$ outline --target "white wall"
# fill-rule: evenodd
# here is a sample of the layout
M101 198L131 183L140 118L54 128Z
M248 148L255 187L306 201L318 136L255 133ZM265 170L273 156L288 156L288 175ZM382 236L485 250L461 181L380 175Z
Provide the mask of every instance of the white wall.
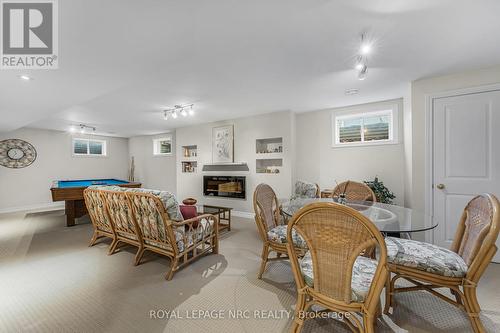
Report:
M350 179L360 181L373 179L376 175L392 191L397 195L395 203L404 204L405 166L403 124L404 113L402 99L389 101L312 112L301 113L296 116L296 178L318 183L322 189L327 188L332 189L335 185L335 181L339 182ZM337 112L362 111L377 109L385 106L398 104L399 112L399 144L353 147L332 147L332 113Z
M176 137L175 132L168 133L151 136L145 136L133 137L129 139L129 154L135 158L135 181L141 182L143 187L148 188L168 191L176 194L176 151L175 147ZM172 135L172 155L162 156L157 156L153 155L153 140L167 135Z
M179 201L187 197L193 197L202 203L233 207L236 211L247 212L253 212L252 196L255 188L261 182L269 183L275 190L278 197L287 197L291 194L293 154L292 141L293 123L294 113L285 111L250 117L205 124L177 129L176 133L177 141L177 194ZM228 124L234 124L234 162L247 162L250 170L246 172L201 172L203 164L212 163L212 128ZM203 175L223 175L246 176L246 200L204 197L202 191ZM256 174L256 139L268 138L283 137L283 166L279 174ZM198 171L194 173L182 173L181 167L182 155L182 147L188 145L198 145Z
M0 140L13 138L25 140L33 145L37 151L37 158L33 164L25 168L17 169L11 169L0 166L0 211L10 211L24 208L28 209L42 207L52 202L50 190L53 181L68 179L109 178L127 179L128 165L128 139L123 138L103 137L91 136L107 141L107 157L76 157L72 155L72 136L66 132L25 128L0 135Z
M498 83L500 83L500 66L494 67L431 78L419 80L412 82L412 111L412 171L413 193L411 202L412 208L423 211L425 208L425 141L426 137L425 118L425 109L426 97L433 94L449 91Z

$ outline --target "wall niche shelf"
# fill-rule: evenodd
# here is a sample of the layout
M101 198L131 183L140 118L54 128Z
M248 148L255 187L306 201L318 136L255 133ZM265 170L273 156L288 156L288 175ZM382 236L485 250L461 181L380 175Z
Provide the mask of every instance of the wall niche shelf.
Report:
M273 159L275 158L271 159L256 159L256 172L259 173L274 174L278 174L281 172L281 168L283 165L283 159L279 158Z
M182 172L185 173L195 173L197 170L197 161L183 161L181 162L182 168Z
M197 145L190 145L186 146L182 146L183 159L196 159L197 157Z
M182 154L181 169L182 173L195 173L197 170L198 165L197 164L197 145L185 145L187 146L182 146Z
M279 153L279 154L283 153L283 138L281 137L277 137L275 138L271 138L257 139L256 142L256 154L262 155L265 154L274 154Z

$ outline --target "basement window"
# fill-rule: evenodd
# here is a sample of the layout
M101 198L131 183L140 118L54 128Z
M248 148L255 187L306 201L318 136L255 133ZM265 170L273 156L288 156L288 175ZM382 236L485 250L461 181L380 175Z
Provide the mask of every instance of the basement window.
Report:
M158 138L153 140L153 154L157 156L161 156L170 155L172 154L172 137L170 136L166 136L168 137Z
M79 138L74 138L72 144L72 149L73 155L80 156L107 156L106 145L106 140L85 139Z
M339 114L334 114L332 118L332 130L333 134L332 145L334 147L365 146L364 145L393 144L398 142L398 135L397 130L398 128L397 111L396 107L384 110L378 110L366 112L355 112Z

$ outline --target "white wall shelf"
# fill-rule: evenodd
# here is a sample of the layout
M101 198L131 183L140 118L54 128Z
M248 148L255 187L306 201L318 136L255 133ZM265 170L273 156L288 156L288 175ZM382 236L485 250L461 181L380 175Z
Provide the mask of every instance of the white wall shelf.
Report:
M277 137L275 138L271 138L257 139L256 142L256 154L267 154L282 153L283 151L283 138L281 137Z
M275 158L273 159L256 159L256 172L258 173L275 174L279 174L283 165L283 159L281 158Z
M182 173L195 173L197 170L197 162L195 161L182 161L181 164L182 169Z
M191 160L196 159L198 154L197 149L197 145L189 145L185 146L182 146L182 153L183 159L187 159Z

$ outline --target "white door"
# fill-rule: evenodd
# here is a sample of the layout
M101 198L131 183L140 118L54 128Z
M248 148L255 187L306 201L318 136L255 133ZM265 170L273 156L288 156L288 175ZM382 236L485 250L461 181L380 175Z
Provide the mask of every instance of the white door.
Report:
M500 199L500 91L492 91L433 99L433 214L439 223L435 231L434 238L436 244L447 248L451 246L460 217L467 202L477 194L487 192L495 194ZM493 261L500 262L500 253L497 253ZM500 242L497 240L497 247L500 247Z

